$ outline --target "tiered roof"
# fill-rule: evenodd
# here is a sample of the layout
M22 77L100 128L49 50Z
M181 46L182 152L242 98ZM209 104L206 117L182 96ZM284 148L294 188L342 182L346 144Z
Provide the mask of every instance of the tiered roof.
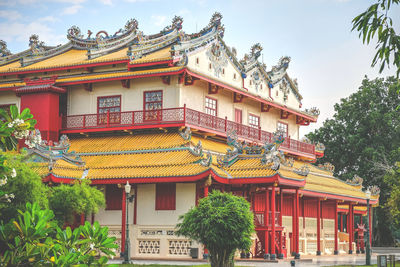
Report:
M229 145L220 141L208 139L197 136L191 136L191 132L158 133L116 136L92 137L81 137L71 139L70 150L74 150L79 157L85 162L85 166L77 166L62 160L57 161L52 167L51 171L47 172L47 165L42 165L37 170L48 180L55 182L68 182L81 179L84 171L88 170L86 178L91 180L93 184L122 183L148 183L171 182L192 182L206 178L210 175L217 181L224 184L255 184L276 183L283 188L290 190L296 188L301 188L300 192L304 195L364 203L366 198L360 185L342 181L332 176L332 167L328 165L318 167L312 164L289 158L280 158L277 167L275 163L280 154L270 153L274 149L269 145L269 150L264 152L261 146L244 148L240 153L233 152L238 146L230 139ZM372 200L372 204L376 204L378 199L376 194Z

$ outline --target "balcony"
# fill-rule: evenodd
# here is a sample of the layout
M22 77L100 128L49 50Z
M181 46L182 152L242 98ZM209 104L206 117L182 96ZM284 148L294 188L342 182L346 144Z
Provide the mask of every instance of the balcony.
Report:
M187 126L196 129L217 134L226 137L229 132L236 131L239 138L250 142L255 142L259 143L272 142L273 134L263 130L234 122L184 107L147 111L132 111L112 113L73 115L63 117L61 133L99 132L101 131L124 130L149 128L172 127L176 127ZM280 150L297 155L315 159L315 147L314 145L291 139L289 137L280 145Z
M254 216L254 224L256 227L271 226L272 224L272 212L270 211L267 213L269 214L268 219L268 223L269 224L265 225L265 219L264 221L265 214L264 210L263 212L256 211L258 212L253 212ZM275 226L281 226L279 222L279 220L280 212L275 212Z

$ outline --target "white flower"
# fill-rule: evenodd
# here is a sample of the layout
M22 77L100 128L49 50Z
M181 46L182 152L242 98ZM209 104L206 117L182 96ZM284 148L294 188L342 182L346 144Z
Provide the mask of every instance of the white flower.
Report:
M15 195L13 193L9 195L9 198L14 199L15 197Z
M11 173L11 177L14 178L15 178L17 174L15 169L13 168Z
M94 244L92 244L94 243L90 244L90 248L93 249L94 249Z
M8 123L8 127L11 128L13 127L13 123L11 122L12 123Z

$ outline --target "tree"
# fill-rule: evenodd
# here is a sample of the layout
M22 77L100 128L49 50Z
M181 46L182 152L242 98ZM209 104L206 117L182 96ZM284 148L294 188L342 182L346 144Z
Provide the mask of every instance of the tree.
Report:
M54 211L56 218L61 224L65 222L72 223L75 215L80 214L86 214L97 213L100 207L105 206L105 198L103 193L95 187L90 187L90 180L82 180L71 185L67 185L63 184L51 188L49 200L50 208Z
M213 191L209 196L200 200L198 206L192 208L185 214L179 217L182 222L177 225L177 234L185 236L190 238L205 245L210 253L211 267L227 267L234 266L234 254L237 249L249 250L251 243L251 236L254 231L253 216L249 204L244 198L235 196L229 193L222 193L218 191Z
M362 85L357 92L341 100L340 104L335 104L335 113L332 119L326 120L320 128L306 136L312 141L324 143L326 147L325 156L319 159L319 163L330 162L336 166L335 175L344 180L350 179L356 174L364 178L364 186L377 185L381 188L380 205L377 209L378 228L374 236L376 245L389 245L393 243L391 237L389 213L383 208L387 200L387 196L391 189L383 178L387 172L400 158L400 110L396 109L400 101L400 95L395 91L399 90L399 85L394 77L390 77L385 80L381 79L370 80L366 78L362 81Z
M400 74L400 35L396 34L392 20L388 15L389 10L393 4L399 4L400 0L378 0L378 2L372 5L364 12L353 19L353 26L352 30L356 30L359 32L359 36L363 38L363 43L369 44L377 32L377 43L376 47L377 51L372 61L372 66L375 66L379 62L381 63L380 70L380 74L387 64L388 67L390 64L391 57L393 57L393 64L397 69L397 79Z
M33 116L28 108L24 109L21 113L18 112L18 108L13 104L10 108L10 113L6 112L4 109L0 109L0 150L6 151L7 150L15 150L18 144L17 139L23 139L28 137L31 130L33 130L35 125L36 125L37 121L33 119Z
M48 189L46 185L42 183L42 179L34 170L35 164L25 162L25 153L20 154L15 152L0 152L0 174L3 178L4 184L1 189L4 192L9 192L3 194L8 194L8 202L0 202L0 212L1 220L7 221L13 218L17 215L17 210L19 209L23 210L27 202L37 202L41 208L48 208Z

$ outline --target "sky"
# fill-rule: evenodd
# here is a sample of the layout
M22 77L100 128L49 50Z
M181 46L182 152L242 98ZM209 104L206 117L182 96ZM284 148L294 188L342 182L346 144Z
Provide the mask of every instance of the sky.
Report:
M175 14L183 17L183 30L188 33L197 32L207 25L212 14L217 11L223 15L222 23L226 26L224 39L227 45L235 47L241 59L254 43L260 43L263 48L261 60L270 68L283 56L291 56L291 62L287 73L293 78L297 78L300 92L303 97L303 108L318 107L321 112L318 122L301 128L300 136L321 126L324 120L333 116L335 103L357 91L365 75L372 78L394 75L394 67L379 75L378 67L371 68L375 45L363 45L356 32L351 32L353 18L368 8L374 1L364 0L192 0L79 0L0 0L0 39L7 42L8 48L13 53L20 52L28 48L29 36L36 33L47 46L67 43L66 32L73 25L78 26L84 34L90 29L94 33L104 30L111 34L123 27L130 18L138 19L140 30L147 34L157 33L170 23ZM394 6L389 14L394 20L395 29L400 33L400 6Z

